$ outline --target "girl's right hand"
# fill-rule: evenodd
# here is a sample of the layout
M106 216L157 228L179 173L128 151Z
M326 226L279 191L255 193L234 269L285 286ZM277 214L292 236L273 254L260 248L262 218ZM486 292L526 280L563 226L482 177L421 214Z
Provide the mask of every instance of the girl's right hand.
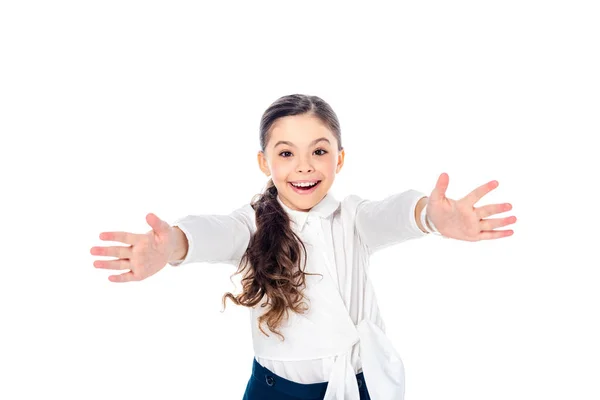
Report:
M117 257L117 260L97 260L92 264L97 268L120 270L131 270L122 274L109 276L110 282L119 282L140 281L153 275L162 269L167 263L175 248L175 237L174 228L150 212L145 219L152 229L145 234L137 234L125 232L102 232L99 237L103 240L121 242L130 246L92 247L90 251L92 255Z

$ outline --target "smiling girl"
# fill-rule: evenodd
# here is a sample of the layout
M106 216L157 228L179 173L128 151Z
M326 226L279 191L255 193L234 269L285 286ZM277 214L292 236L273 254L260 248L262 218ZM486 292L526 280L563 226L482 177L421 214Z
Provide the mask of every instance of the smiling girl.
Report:
M257 158L259 168L269 179L265 191L228 215L188 215L171 225L150 213L146 219L152 230L145 234L118 232L102 233L99 239L125 242L129 247L94 247L91 254L119 257L118 261L95 261L96 267L131 271L109 277L112 282L140 281L156 273L168 263L175 266L198 262L225 263L234 265L242 276L242 293L227 293L222 297L250 310L254 355L251 374L243 400L335 399L340 400L402 400L404 396L404 367L400 357L387 337L368 270L370 256L381 249L412 239L424 237L432 233L457 240L472 241L503 238L512 235L513 230L496 230L517 221L515 217L488 218L511 209L507 203L473 207L483 196L498 186L498 181L489 181L458 201L445 197L449 176L443 172L429 196L415 190L408 190L377 201L366 200L352 194L338 201L329 190L343 166L345 155L337 116L328 104L317 96L295 94L282 97L269 106L262 116L259 135L260 147Z

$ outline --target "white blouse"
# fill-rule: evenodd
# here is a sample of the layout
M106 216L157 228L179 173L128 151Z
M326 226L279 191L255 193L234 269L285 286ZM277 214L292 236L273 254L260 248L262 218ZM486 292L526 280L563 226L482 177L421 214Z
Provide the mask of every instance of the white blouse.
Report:
M413 189L377 201L369 201L352 194L338 202L331 191L308 212L292 210L277 199L289 216L292 228L305 244L307 255L306 272L320 274L306 276L306 287L303 292L311 308L304 314L289 313L289 317L280 327L284 341L263 326L269 337L265 336L258 328L257 318L267 310L259 306L249 309L255 357L258 363L276 374L294 382L305 383L329 382L324 399L359 400L359 394L355 374L363 371L372 399L402 400L404 396L404 368L400 358L385 334L385 326L380 314L375 294L368 275L369 257L376 251L407 240L428 235L417 227L414 215L416 204L425 195ZM237 266L247 247L251 236L256 230L254 209L247 204L227 215L189 215L174 222L188 238L188 251L185 259L169 264L175 266L194 262L227 263Z

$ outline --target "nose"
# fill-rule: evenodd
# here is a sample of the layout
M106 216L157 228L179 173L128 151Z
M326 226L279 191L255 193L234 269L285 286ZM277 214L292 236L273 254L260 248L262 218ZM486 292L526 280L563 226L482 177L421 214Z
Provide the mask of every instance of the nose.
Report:
M297 172L302 173L306 172L307 173L313 172L314 170L314 169L310 167L302 168L298 167L300 168L297 168Z
M314 169L310 163L309 160L303 159L301 159L298 163L297 168L296 166L296 171L300 173L307 173L312 172L315 170Z

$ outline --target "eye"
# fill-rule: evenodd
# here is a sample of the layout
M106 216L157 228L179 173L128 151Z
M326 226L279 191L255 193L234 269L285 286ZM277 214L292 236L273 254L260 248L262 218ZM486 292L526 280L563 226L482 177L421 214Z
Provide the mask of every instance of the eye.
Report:
M323 152L319 154L316 154L320 156L327 154L328 152L326 150L322 149L318 149L314 151L316 152L314 153L319 152ZM278 154L284 158L288 158L290 156L284 156L284 154L291 154L291 152L289 151L284 151Z

